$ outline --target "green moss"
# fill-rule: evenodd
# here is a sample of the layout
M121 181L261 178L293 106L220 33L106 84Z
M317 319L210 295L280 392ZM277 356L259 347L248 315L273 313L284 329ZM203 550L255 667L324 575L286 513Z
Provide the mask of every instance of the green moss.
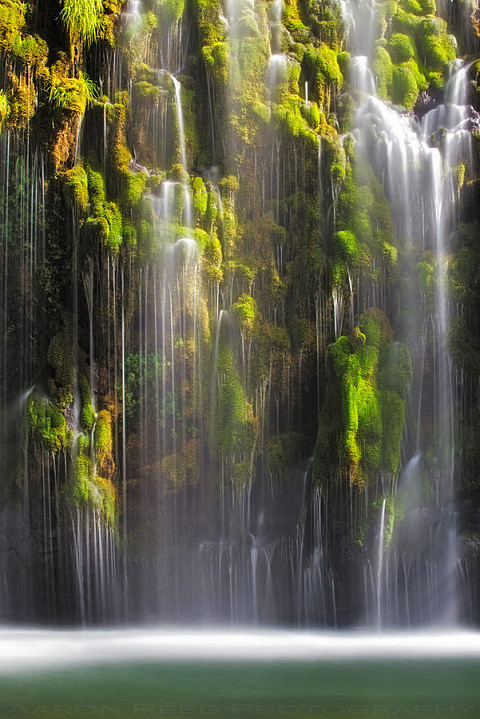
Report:
M81 375L78 382L81 396L81 423L84 430L91 431L94 425L96 419L96 415L92 403L92 399L90 391L90 386L87 378L85 375Z
M449 65L456 58L456 48L454 40L447 32L447 25L445 21L439 18L429 18L422 21L418 35L418 50L419 56L424 62L426 66L446 72Z
M34 82L27 83L22 77L19 79L14 79L11 94L9 98L9 112L5 122L10 127L18 130L27 128L36 111L37 97Z
M117 204L113 202L108 202L105 207L105 214L104 216L108 224L108 236L106 240L106 243L111 252L117 252L122 244L123 233L121 212Z
M96 459L99 471L103 475L111 475L114 469L113 460L113 448L112 425L112 419L110 413L106 410L102 410L98 413L98 417L95 426L95 443Z
M403 431L405 415L405 400L395 392L387 390L383 390L380 394L381 410L381 414L383 425L383 431L382 452L383 458L382 463L385 470L396 474L400 470L401 456L401 443Z
M50 342L47 353L47 359L48 363L53 370L54 377L50 384L51 393L56 396L62 407L71 404L73 400L74 364L74 358L72 340L68 333L64 331L59 331L54 336Z
M138 205L146 189L148 174L144 171L133 173L128 171L123 173L122 178L122 187L121 202L128 210Z
M221 84L226 86L228 74L228 45L225 41L220 41L211 46L204 46L202 49L203 56L206 66L215 80Z
M27 3L16 0L0 0L0 49L24 71L28 68L36 72L41 71L48 59L48 47L46 42L36 34L27 34L27 21L30 8Z
M6 93L2 90L0 90L0 129L7 118L9 114L10 110L10 105Z
M216 414L215 433L216 445L221 452L237 454L252 449L254 441L254 432L251 408L246 399L241 380L234 364L233 354L230 348L224 345L220 349L217 361L217 369L220 375L219 406Z
M213 228L218 216L218 212L217 197L215 192L212 191L208 193L207 205L206 210L206 219L208 224L210 228Z
M316 101L321 104L325 102L329 106L331 101L332 93L336 93L343 84L343 79L338 62L336 52L323 43L317 47L309 46L304 53L302 63L302 72L309 85L309 92L311 99Z
M130 248L134 248L137 244L137 231L133 224L131 224L128 220L124 220L123 225L123 243L126 247Z
M450 354L455 367L467 373L472 377L478 378L480 375L480 345L474 334L468 326L464 318L458 317L452 321L448 336Z
M53 106L62 111L84 115L86 107L90 105L97 96L97 91L95 85L86 74L80 71L77 77L66 77L61 74L52 72L50 79L49 96L49 101Z
M392 90L391 94L393 102L403 107L407 110L411 110L415 104L418 94L419 88L413 72L407 65L401 65L393 68Z
M399 343L392 343L392 331L387 318L379 309L371 308L360 317L359 324L350 337L342 336L328 349L328 365L332 376L328 402L323 411L319 432L327 431L328 426L336 428L329 440L319 436L315 453L316 475L332 471L331 463L339 462L341 471L346 472L350 482L360 486L378 476L378 472L399 472L400 450L405 414L405 398L411 375L410 357L405 346Z
M250 295L242 294L232 306L232 310L241 328L242 332L247 333L251 333L259 319L257 303Z
M392 27L393 31L402 33L410 37L414 36L420 22L420 19L412 13L405 10L401 7L397 7L393 20Z
M113 105L112 132L111 142L109 148L111 170L114 176L119 177L121 185L122 173L128 172L128 166L131 159L131 154L128 148L126 140L127 113L128 101L128 95L123 93L117 102Z
M183 14L185 5L185 0L159 0L159 4L168 21L171 22L177 22Z
M286 0L283 10L283 23L292 37L297 43L304 44L308 44L310 40L310 29L301 21L300 16L299 9L297 4L297 0Z
M396 260L393 245L393 232L390 206L386 198L382 187L369 164L365 162L352 165L344 160L344 177L337 203L337 230L350 232L357 238L358 252L356 266L349 262L349 269L367 276L374 282L378 282L378 277L374 265L390 271ZM332 242L338 285L342 284L344 276L342 265L346 261Z
M38 69L46 64L48 57L48 46L46 42L37 35L29 35L23 36L19 33L12 36L8 43L2 44L6 52L25 67L34 67Z
M294 433L290 433L270 438L266 445L266 458L268 471L273 475L283 481L288 480L291 472L301 459L301 451L302 437Z
M345 260L354 265L358 262L360 256L360 252L357 240L354 234L347 230L341 230L334 234L334 241L336 249L340 257Z
M277 105L273 108L272 115L276 123L285 133L294 137L302 138L312 143L313 147L318 146L318 138L302 114L302 108L305 102L297 95L285 94Z
M71 169L63 173L63 180L65 193L71 204L83 213L87 210L89 197L88 192L88 178L83 165L77 164Z
M222 262L222 251L221 244L216 233L206 234L206 238L203 245L202 260L202 267L206 276L210 281L219 282L223 279Z
M428 15L435 14L436 10L437 10L436 5L436 0L418 0L419 4L424 15Z
M32 438L36 445L45 451L55 453L61 450L67 450L71 442L71 434L67 427L64 416L59 406L33 394L29 401L27 411L27 419L29 431Z
M388 44L389 53L394 63L403 63L415 57L415 47L410 37L400 33L394 33L391 37Z
M87 219L84 226L86 235L108 247L111 252L116 253L122 244L124 233L122 216L119 206L113 202L107 202L103 174L88 167L87 172L90 206L90 215ZM123 198L127 207L131 206L126 202L138 202L143 192L146 180L145 173L128 173L128 179L125 172L124 177L126 183ZM130 223L125 236L132 242L135 238L135 232ZM135 179L140 176L140 180Z
M12 34L16 34L25 24L26 3L15 0L1 0L0 5L0 35L2 39L2 45L6 38L8 40Z
M116 506L115 489L111 481L95 474L95 470L89 457L86 452L87 448L79 444L78 451L74 459L74 467L72 483L70 488L73 501L79 507L85 506L96 509L101 515L105 522L113 526L116 518Z
M337 61L342 77L346 77L349 71L351 58L350 53L346 51L343 51L337 54Z
M433 260L430 253L426 252L422 257L421 261L416 264L415 269L419 288L424 297L425 301L430 305L433 301L435 292L435 274Z
M204 183L202 177L195 177L192 182L193 196L193 204L197 218L197 223L201 221L207 210L208 198L208 194Z
M418 0L403 0L403 6L406 11L415 15L419 16L423 15L423 11L421 6Z
M103 176L99 171L94 171L91 167L87 167L88 188L92 212L96 214L100 212L106 199L105 185Z

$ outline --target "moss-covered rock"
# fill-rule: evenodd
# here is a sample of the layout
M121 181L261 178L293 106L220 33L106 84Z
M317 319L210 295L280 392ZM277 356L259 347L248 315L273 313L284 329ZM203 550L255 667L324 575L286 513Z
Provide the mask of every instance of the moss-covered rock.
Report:
M319 482L327 481L325 472L333 473L335 461L339 461L341 469L352 483L360 486L373 481L379 472L398 473L400 466L400 450L405 414L405 399L411 376L411 365L408 351L404 345L392 342L392 329L385 315L379 309L370 309L361 316L358 327L350 337L342 336L329 348L329 359L335 390L341 397L340 410L337 405L339 397L332 393L330 401L333 405L325 407L315 454L315 474ZM322 435L326 430L325 422L339 428L339 436L332 437L330 441L338 445L336 452Z
M89 199L87 174L82 164L78 164L63 173L63 180L65 193L70 203L82 213L86 213Z
M95 98L97 93L95 86L87 75L81 71L77 77L71 77L65 76L60 70L52 71L50 76L49 97L49 102L56 108L64 112L84 115L87 106L91 104Z
M49 453L55 453L61 450L65 451L70 447L72 440L72 435L66 424L65 417L60 406L34 394L30 398L27 409L27 417L28 429L31 437L36 446Z
M92 508L99 512L106 523L114 525L116 518L116 497L114 485L110 480L97 475L88 453L88 444L79 441L76 455L73 461L73 476L70 482L70 491L73 502L78 506Z
M78 382L80 391L81 401L81 423L84 430L88 432L92 430L96 420L96 414L93 406L89 383L87 378L85 375L81 375Z
M75 375L73 339L68 331L60 330L52 338L48 347L47 356L47 361L53 371L53 377L50 383L50 390L53 396L57 398L61 406L67 406L73 402L73 387Z
M96 459L98 471L103 477L111 477L115 468L113 457L113 446L112 423L112 418L108 410L104 409L98 413L95 426L95 445Z
M256 301L250 296L246 294L242 294L232 306L232 310L241 328L242 332L248 334L252 332L258 320L258 310Z
M240 457L244 452L252 451L254 444L254 427L251 407L247 401L241 379L234 363L234 358L231 349L224 344L220 349L217 361L217 369L220 379L218 405L215 418L215 432L214 443L220 452Z

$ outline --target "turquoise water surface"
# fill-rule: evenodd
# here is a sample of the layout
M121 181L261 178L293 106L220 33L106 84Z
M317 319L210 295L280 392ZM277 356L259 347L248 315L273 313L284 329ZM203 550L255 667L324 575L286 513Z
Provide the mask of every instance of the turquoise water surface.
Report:
M462 637L455 639L443 656L419 638L413 641L410 653L405 640L400 647L379 646L373 636L370 648L366 637L356 645L337 646L332 638L324 645L320 641L315 652L313 640L299 647L297 635L287 633L280 644L261 645L249 647L231 635L218 636L213 643L203 633L190 651L187 640L170 637L169 650L153 635L143 634L143 651L131 633L126 641L114 642L79 633L79 641L55 642L48 646L25 633L21 638L0 639L0 717L99 717L183 719L187 717L250 719L264 717L318 718L323 717L425 717L480 718L480 660L474 642L462 651ZM310 661L301 651L315 655ZM320 646L325 647L325 657L321 657ZM287 658L290 641L292 658Z

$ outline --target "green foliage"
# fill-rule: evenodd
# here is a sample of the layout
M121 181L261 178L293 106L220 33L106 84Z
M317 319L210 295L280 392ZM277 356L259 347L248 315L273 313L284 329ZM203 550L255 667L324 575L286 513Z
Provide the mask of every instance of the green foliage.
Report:
M54 336L50 342L47 353L47 360L54 373L54 377L50 384L50 389L53 395L55 395L62 407L71 404L73 400L74 364L74 355L71 335L64 331L59 331Z
M435 271L433 262L433 258L430 252L425 252L422 257L420 262L416 264L415 269L417 277L418 286L428 307L431 305L434 299L435 291Z
M91 431L94 425L96 419L96 415L92 404L92 400L89 383L87 378L85 375L81 375L78 382L81 396L81 421L83 429L87 431Z
M144 395L146 404L144 408L148 421L152 422L157 421L161 411L161 403L163 399L158 396L158 386L170 365L160 353L149 352L141 355L135 352L126 356L125 361L125 412L127 417L133 420L137 419L140 409L140 397ZM122 387L116 387L119 404L122 400Z
M251 333L258 321L258 310L256 301L250 296L246 294L242 294L232 306L232 310L241 328L242 332Z
M87 75L80 71L77 77L66 77L60 74L52 73L50 78L49 101L54 107L67 112L77 113L83 115L87 107L93 102L97 95L97 91L95 85Z
M458 317L452 321L449 333L449 348L451 357L456 368L460 369L476 379L480 376L480 346L478 341L464 318Z
M381 472L398 473L400 466L400 451L405 413L405 399L412 372L409 353L405 345L392 342L392 331L387 318L380 310L373 308L368 310L360 317L359 324L350 337L342 336L328 349L328 357L333 381L327 405L322 413L315 455L315 472L318 477L332 469L331 465L340 460L340 467L346 472L350 482L360 486L373 479ZM334 435L326 439L323 434L328 426L336 428ZM338 407L339 394L341 398L340 411Z
M2 39L2 47L5 39L10 38L12 34L15 34L24 26L25 22L26 3L18 0L1 0L0 5L0 35Z
M308 27L301 21L297 0L286 0L283 10L283 23L295 41L300 44L307 44L310 40L310 32Z
M6 124L10 127L18 130L27 128L36 111L37 97L34 82L26 82L22 76L19 80L15 79L9 99L9 112L6 118Z
M4 44L5 51L26 67L32 66L38 69L46 64L48 57L48 46L46 42L37 35L29 35L23 36L19 33L12 36L9 42Z
M78 164L63 173L64 190L69 202L83 213L87 210L89 197L88 192L88 181L86 172L82 164Z
M302 436L294 433L289 433L270 438L266 445L266 458L268 471L274 476L284 481L289 480L289 475L293 467L299 463L302 457Z
M123 240L123 222L119 206L113 202L107 202L104 179L102 173L87 168L88 185L90 201L90 215L85 222L84 230L87 235L108 247L113 254L118 252ZM129 200L134 201L136 192L138 193L143 186L143 181L137 184L129 185ZM131 239L133 234L127 230L127 235Z
M393 244L393 231L390 206L386 198L382 187L370 165L364 161L353 166L346 162L344 149L343 151L344 173L337 205L337 226L339 232L346 232L346 235L335 234L332 239L330 253L332 257L332 281L337 286L344 287L347 280L346 265L349 270L370 278L375 284L380 279L374 265L384 268L387 273L393 272L396 262L396 252Z
M72 483L70 489L74 503L78 506L86 506L96 509L101 515L105 522L113 526L116 518L116 506L115 489L111 481L96 474L95 469L87 453L88 447L79 442L77 455L74 458L74 469Z
M393 68L392 92L391 93L393 102L403 107L407 110L412 109L416 101L418 94L418 86L414 74L410 68L404 64Z
M204 46L202 49L203 58L208 69L213 77L219 84L224 85L227 83L228 67L228 43L221 41L209 46Z
M102 25L103 15L103 5L102 0L62 0L62 9L60 15L63 22L69 34L72 43L78 41L83 44L88 45L97 40Z
M66 425L65 418L60 407L44 398L40 398L36 394L32 394L28 404L27 413L27 419L29 432L36 445L45 451L52 453L68 449L71 442L71 434Z
M2 90L0 90L0 129L10 112L10 105L6 93Z
M0 49L23 69L32 68L36 71L41 70L46 64L48 57L48 47L46 42L36 34L26 34L27 12L29 8L27 3L16 0L0 0Z
M103 476L111 476L114 470L113 451L112 419L110 413L104 409L99 412L96 420L94 438L95 436L95 443L96 459L98 470Z
M233 354L231 349L224 345L220 349L217 361L217 368L220 378L220 383L218 407L215 418L215 444L222 453L230 453L240 454L253 448L254 438L253 426L251 414L251 408L246 399L241 380L234 364Z
M183 14L185 5L185 0L159 0L160 7L161 7L165 15L168 22L177 22Z
M342 87L343 79L338 62L336 52L323 43L317 47L308 46L303 56L302 65L302 71L309 84L309 93L312 99L321 104L326 102L329 106L332 92L335 93Z
M207 210L208 198L208 194L202 178L197 176L192 180L193 198L193 204L197 217L197 223L200 223Z
M209 236L207 233L203 244L202 259L202 267L205 274L208 279L214 282L219 282L223 279L222 262L222 249L221 244L216 233L211 233Z
M389 53L394 63L403 63L415 57L415 47L410 37L400 33L394 33L389 40Z
M122 178L122 191L121 200L122 204L125 208L130 209L137 206L141 199L145 191L148 177L145 171L134 173L128 171L123 173Z
M334 240L335 246L340 257L345 260L354 265L358 262L360 255L360 250L355 235L351 232L347 230L342 230L335 233Z
M426 65L445 72L448 66L456 58L456 49L454 41L447 31L447 24L443 19L435 17L424 19L419 26L418 45L418 52L420 57Z

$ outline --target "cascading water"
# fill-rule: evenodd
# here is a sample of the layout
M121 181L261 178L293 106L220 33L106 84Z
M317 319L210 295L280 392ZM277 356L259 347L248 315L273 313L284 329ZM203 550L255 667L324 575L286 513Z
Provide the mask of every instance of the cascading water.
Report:
M455 621L457 615L458 530L454 504L457 398L449 347L452 307L448 295L450 252L463 186L473 179L471 133L477 118L468 106L469 65L453 67L443 103L422 97L418 120L381 100L381 79L372 73L375 37L386 28L372 4L341 4L353 58L344 52L339 7L326 1L300 10L282 2L162 3L134 0L122 5L102 9L101 40L74 54L75 36L54 61L41 54L37 86L31 69L6 71L0 98L0 121L21 115L12 100L36 87L45 155L36 148L26 119L22 130L1 129L0 293L2 297L0 363L2 393L1 464L11 483L2 497L0 540L0 617L88 624L123 620L210 621L338 626L364 621L375 627ZM409 392L400 471L401 416L408 384ZM348 117L352 95L357 106L353 131Z
M426 112L420 121L381 101L376 95L374 78L369 66L374 41L375 7L367 2L359 8L346 3L344 11L349 27L349 42L357 55L351 59L350 77L353 88L359 93L360 103L356 116L357 162L370 162L382 184L393 209L396 242L400 252L407 242L420 253L431 253L433 267L432 288L419 307L412 294L414 267L407 267L404 282L406 289L390 301L400 335L407 340L412 355L413 375L405 443L406 464L395 495L405 514L403 531L385 536L386 498L381 501L378 540L371 561L378 565L372 570L371 589L367 572L367 617L381 625L406 625L429 622L455 622L458 575L453 497L455 468L454 393L448 338L451 313L447 284L449 237L458 219L457 205L460 189L454 176L458 165L471 167L471 128L476 122L472 108L468 106L467 72L465 67L452 67L452 75L446 86L444 101ZM393 503L387 512L388 521L394 526ZM434 493L428 500L425 495L425 479Z

